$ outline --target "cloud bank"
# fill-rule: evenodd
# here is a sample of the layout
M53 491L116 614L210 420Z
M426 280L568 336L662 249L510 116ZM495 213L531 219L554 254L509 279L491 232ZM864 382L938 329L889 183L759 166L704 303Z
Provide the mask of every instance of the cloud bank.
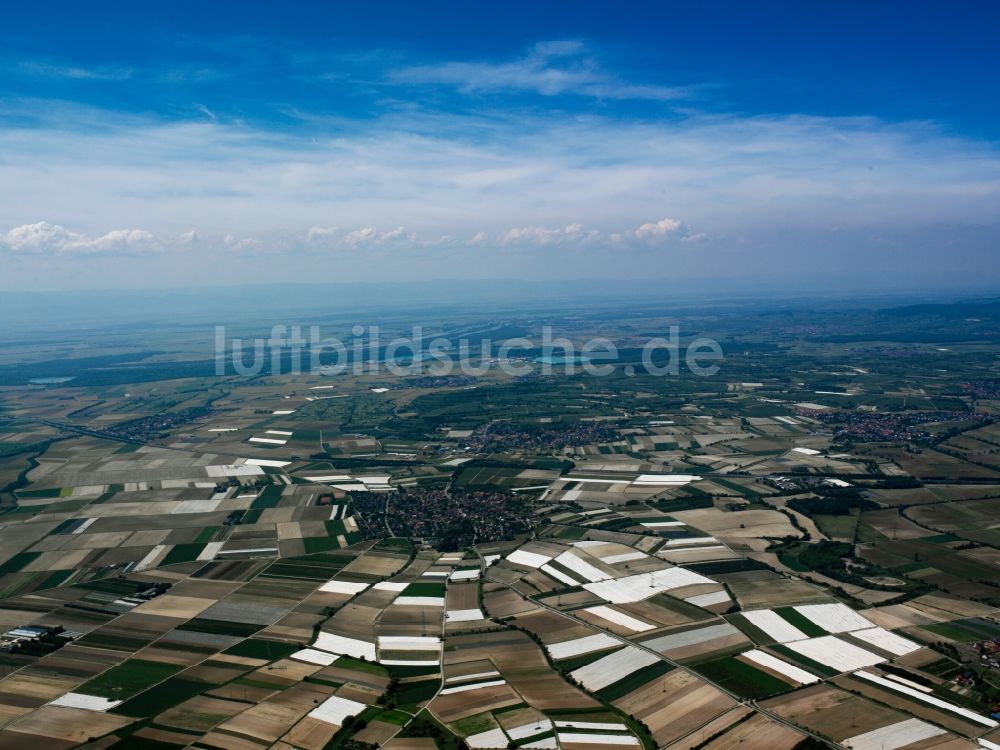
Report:
M11 229L0 238L0 247L16 254L43 254L72 255L107 254L145 252L163 249L163 245L150 232L138 229L113 229L100 236L90 238L57 224L52 224L43 221L19 226Z
M99 254L134 254L171 248L176 253L190 252L201 253L210 250L252 255L257 254L310 253L334 251L349 252L377 248L393 248L400 250L434 247L460 248L464 246L485 245L496 248L539 249L567 246L581 248L600 247L607 243L622 244L623 240L641 240L643 247L658 245L664 247L669 236L676 233L682 241L689 236L683 224L675 219L666 218L640 227L608 234L596 229L586 229L579 223L560 228L516 227L498 231L479 231L464 241L447 235L422 237L401 227L385 230L363 227L342 232L335 228L311 227L303 232L284 232L264 239L227 232L219 235L208 235L192 230L175 235L156 236L150 232L138 229L116 229L92 238L62 226L42 221L15 227L0 236L0 250L13 255L40 255L64 257Z

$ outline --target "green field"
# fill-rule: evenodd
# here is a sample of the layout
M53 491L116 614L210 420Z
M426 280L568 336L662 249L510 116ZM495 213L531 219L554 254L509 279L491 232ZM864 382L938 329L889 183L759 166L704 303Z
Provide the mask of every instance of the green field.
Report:
M277 507L282 495L283 487L275 485L269 485L255 498L251 504L250 509L255 510Z
M410 583L400 595L404 596L437 597L443 597L445 594L445 584L437 582L421 582Z
M694 665L693 669L715 683L745 698L758 699L793 690L793 686L745 663L731 656Z
M160 564L165 565L194 561L201 553L205 549L205 544L195 543L187 543L183 544L177 544L172 547Z
M1000 638L1000 626L984 620L972 619L965 619L922 626L923 629L952 640L962 642L971 642L983 640Z
M780 607L773 610L784 619L809 637L817 637L827 635L826 631L801 614L792 607Z
M120 700L129 698L175 674L182 669L179 665L140 659L129 659L85 683L77 690L81 693Z
M186 700L214 686L198 681L185 679L181 677L169 677L169 678L129 699L120 705L112 709L112 713L135 717L153 716Z
M597 691L597 695L604 700L613 701L620 698L665 674L673 670L673 666L662 660L634 672L623 679Z
M285 657L299 649L299 645L263 639L249 638L223 651L228 655L275 661Z
M431 699L436 693L440 685L440 681L435 679L400 683L395 693L396 704L403 710L414 712L419 708L418 704Z

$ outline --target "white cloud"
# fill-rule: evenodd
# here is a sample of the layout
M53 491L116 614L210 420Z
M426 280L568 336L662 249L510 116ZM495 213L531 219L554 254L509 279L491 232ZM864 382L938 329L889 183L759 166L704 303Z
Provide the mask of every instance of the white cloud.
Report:
M97 252L153 249L156 245L156 239L150 232L136 229L120 229L111 231L93 240L79 243L76 248Z
M608 99L644 99L664 101L680 99L690 95L686 88L630 84L603 70L593 58L587 56L585 45L577 41L550 41L537 44L524 55L513 60L497 62L449 62L408 67L393 72L390 77L396 83L417 84L433 84L450 86L466 93L480 93L528 91L547 96L569 94Z
M541 227L532 226L524 227L512 228L503 234L501 240L502 244L508 245L519 244L528 244L545 245L557 242L563 237L560 229L548 229Z
M3 244L12 251L23 253L41 253L57 251L68 243L78 241L81 237L58 225L53 225L46 222L36 222L38 223L24 225L14 228L7 232L3 239Z
M349 232L343 237L342 242L345 246L353 247L361 245L383 245L404 238L405 232L404 228L401 226L394 229L386 231L381 231L377 230L372 227L366 227ZM408 239L415 241L416 237L412 235Z
M20 69L33 76L52 78L64 78L76 80L121 81L130 79L133 73L132 69L106 66L87 68L76 66L54 64L40 61L27 61L20 65Z
M262 242L252 237L245 237L241 238L232 233L227 233L222 240L224 246L230 250L240 252L251 252L261 250L264 246Z
M457 248L493 244L519 248L559 247L598 248L610 244L642 240L649 245L685 227L678 219L664 219L657 222L642 224L637 230L627 229L608 234L596 229L585 228L581 222L573 222L561 228L534 226L517 227L496 231L479 230L464 242L448 234L423 238L401 226L384 231L369 227L354 229L340 236L339 229L312 227L305 231L306 245L301 244L302 233L277 232L266 240L231 232L208 234L193 230L160 239L145 230L113 230L92 239L59 225L43 222L13 228L0 238L0 248L19 254L107 254L169 249L178 251L191 250L196 246L200 254L220 251L285 253L294 250L348 250L360 247L374 248L391 246L410 249Z
M653 223L647 223L643 224L635 230L635 236L641 239L662 238L671 233L681 230L681 222L675 219L665 218Z
M88 238L82 234L71 231L60 225L42 222L14 227L4 235L0 244L12 252L26 254L67 254L132 252L159 249L160 245L156 239L150 232L136 229L115 229L95 238Z
M700 231L716 234L749 227L912 226L914 222L989 223L995 220L995 197L1000 187L1000 157L990 145L944 137L927 126L835 118L692 118L678 122L640 123L588 118L569 120L497 116L485 129L478 119L449 116L444 124L435 118L378 122L361 131L309 142L222 123L175 124L105 122L85 131L63 130L60 124L33 130L1 129L0 222L11 227L48 215L65 227L109 226L125 214L161 238L170 235L175 217L184 215L202 236L230 231L257 237L333 224L369 228L373 237L379 224L409 227L423 235L490 236L513 227L561 227L586 220L587 226L611 232L661 216L664 205ZM351 233L348 243L370 239L363 229ZM503 177L484 181L469 177L486 174Z
M339 230L335 227L310 227L307 232L307 241L311 244L316 244L328 241L334 237Z
M560 228L551 229L537 226L511 228L501 234L500 241L502 245L527 246L550 246L599 247L605 245L619 245L626 242L641 240L645 244L656 244L672 233L684 231L684 225L679 220L667 218L653 223L645 223L635 230L614 231L608 234L596 229L585 229L581 223L575 222ZM476 235L486 237L485 233L481 232Z
M369 242L376 238L377 234L375 229L371 227L366 227L361 229L355 230L347 233L343 239L344 244L351 246Z
M602 239L602 233L595 229L585 230L581 223L575 222L569 224L562 228L548 228L537 226L518 227L509 229L502 233L500 239L501 244L510 245L557 246L571 244L578 247Z
M300 279L305 265L267 263L274 253L301 252L311 272L329 278L477 276L549 272L572 253L574 274L636 276L667 273L648 257L632 262L619 249L653 250L711 239L700 253L679 253L670 274L709 275L722 264L730 275L751 272L765 261L806 266L822 255L843 263L892 263L921 254L928 269L940 247L986 257L997 236L996 197L1000 192L1000 151L992 144L949 136L925 123L888 123L868 118L693 116L656 122L583 116L568 118L520 112L473 115L395 114L325 136L320 124L313 139L223 122L165 123L99 112L52 110L52 120L33 128L0 125L0 249L6 256L37 254L91 254L92 276L68 275L65 284L133 283L114 257L158 248L181 284L194 273L233 273L250 282L268 274L290 281ZM322 264L325 257L359 248L408 249L389 265L373 253L357 253L350 264ZM547 251L525 254L516 267L492 247ZM231 250L240 249L255 258L232 271ZM148 235L107 229L122 226L122 217ZM21 263L25 278L38 267Z

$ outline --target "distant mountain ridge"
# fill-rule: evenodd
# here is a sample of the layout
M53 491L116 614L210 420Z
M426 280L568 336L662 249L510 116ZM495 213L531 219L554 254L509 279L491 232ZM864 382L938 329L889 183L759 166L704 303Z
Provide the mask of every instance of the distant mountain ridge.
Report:
M933 316L953 320L963 320L973 318L983 320L1000 320L1000 298L986 298L988 299L973 300L950 303L923 303L879 310L880 314L898 318L903 317Z

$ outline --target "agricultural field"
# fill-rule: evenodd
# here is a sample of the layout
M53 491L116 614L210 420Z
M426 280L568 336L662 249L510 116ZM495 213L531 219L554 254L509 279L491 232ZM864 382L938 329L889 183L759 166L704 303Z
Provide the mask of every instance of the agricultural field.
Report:
M264 373L257 377L190 375L166 354L84 363L74 381L31 383L9 370L0 397L0 747L176 748L572 748L705 749L992 750L1000 729L1000 553L997 401L976 400L962 384L994 382L994 354L971 348L946 353L920 343L878 348L797 335L763 314L750 324L725 312L684 318L725 342L726 363L717 376L662 378L634 372L642 336L673 317L574 310L555 315L573 342L617 332L628 345L610 375L483 372L478 375ZM495 320L462 319L454 331L507 329ZM44 360L30 371L44 380L58 369ZM529 336L537 322L524 319L516 327ZM912 369L918 354L934 367Z

